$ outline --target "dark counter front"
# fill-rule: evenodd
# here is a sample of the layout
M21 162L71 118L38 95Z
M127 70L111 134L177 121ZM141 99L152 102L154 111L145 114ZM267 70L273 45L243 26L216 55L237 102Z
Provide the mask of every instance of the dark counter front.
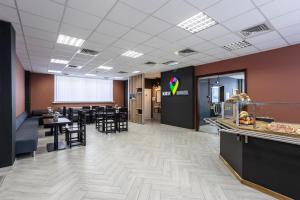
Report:
M243 183L247 182L247 183L255 188L267 193L275 197L280 198L289 197L295 199L300 199L300 146L281 142L249 137L247 141L245 140L245 136L238 135L220 131L220 155L238 175Z

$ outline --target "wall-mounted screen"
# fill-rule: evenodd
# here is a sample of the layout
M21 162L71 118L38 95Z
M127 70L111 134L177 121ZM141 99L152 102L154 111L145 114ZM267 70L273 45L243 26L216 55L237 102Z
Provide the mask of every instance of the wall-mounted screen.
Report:
M107 80L88 78L75 77L63 76L55 76L55 89L54 93L55 98L54 101L57 102L113 102L113 80Z

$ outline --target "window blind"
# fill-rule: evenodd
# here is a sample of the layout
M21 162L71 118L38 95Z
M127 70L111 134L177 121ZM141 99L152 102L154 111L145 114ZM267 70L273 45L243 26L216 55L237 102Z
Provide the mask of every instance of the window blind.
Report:
M54 101L57 102L113 102L113 80L105 80L89 78L74 77L62 76L55 76L55 97Z

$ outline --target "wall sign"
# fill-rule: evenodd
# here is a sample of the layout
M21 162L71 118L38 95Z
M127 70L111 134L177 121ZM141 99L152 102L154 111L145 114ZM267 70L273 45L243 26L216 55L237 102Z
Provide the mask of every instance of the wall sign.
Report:
M162 96L176 96L174 95L181 96L179 95L184 96L190 95L189 94L188 90L179 90L178 92L178 89L180 85L179 79L177 77L173 76L172 75L169 81L169 85L170 91L164 91L162 92Z

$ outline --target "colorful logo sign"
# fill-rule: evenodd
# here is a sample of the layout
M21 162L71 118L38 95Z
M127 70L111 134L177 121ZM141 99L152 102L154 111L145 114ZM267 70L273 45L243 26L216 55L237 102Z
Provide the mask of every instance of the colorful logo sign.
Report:
M169 84L170 90L172 93L172 95L175 95L179 86L179 80L174 76L173 75L170 79Z

